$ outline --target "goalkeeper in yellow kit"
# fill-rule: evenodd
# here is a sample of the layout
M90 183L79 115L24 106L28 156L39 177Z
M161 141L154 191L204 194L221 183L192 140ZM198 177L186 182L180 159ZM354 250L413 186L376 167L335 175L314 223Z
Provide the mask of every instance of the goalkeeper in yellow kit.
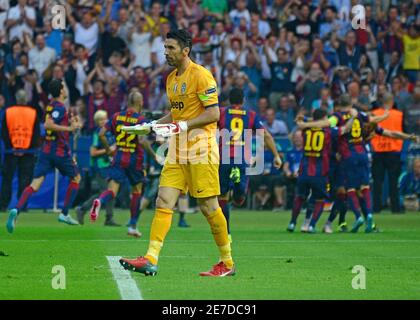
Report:
M171 107L171 112L157 121L138 127L124 127L125 131L141 134L145 134L151 129L158 135L170 137L168 154L161 175L155 215L151 227L149 248L145 256L134 259L121 258L120 263L125 269L151 275L156 275L159 255L166 235L170 228L174 208L181 193L189 192L193 197L197 198L201 210L208 222L220 253L220 260L210 271L200 273L201 276L229 276L235 273L234 263L232 259L226 220L216 198L220 193L218 169L219 165L219 155L216 137L217 122L220 116L218 102L217 85L211 73L203 67L193 62L190 58L192 43L191 35L185 29L168 32L165 44L165 56L169 65L176 68L168 76L166 87L168 97Z

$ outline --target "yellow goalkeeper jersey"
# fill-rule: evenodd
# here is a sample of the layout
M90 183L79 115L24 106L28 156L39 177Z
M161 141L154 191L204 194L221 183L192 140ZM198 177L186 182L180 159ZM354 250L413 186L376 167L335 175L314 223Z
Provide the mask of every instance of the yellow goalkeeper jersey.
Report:
M184 73L178 77L177 70L172 71L168 76L166 85L168 100L169 100L172 117L174 121L186 121L197 117L206 110L206 108L218 107L218 97L216 81L210 71L199 65L191 61ZM213 122L199 129L189 130L187 145L183 144L182 140L186 138L186 134L176 136L172 140L170 144L177 142L177 158L182 154L189 153L189 160L193 159L192 154L196 152L190 149L210 148L215 153L215 134L217 127L217 122Z

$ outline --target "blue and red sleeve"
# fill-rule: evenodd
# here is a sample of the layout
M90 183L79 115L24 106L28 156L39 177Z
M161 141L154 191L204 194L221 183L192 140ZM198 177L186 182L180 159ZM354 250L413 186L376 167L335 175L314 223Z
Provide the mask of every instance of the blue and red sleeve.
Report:
M49 115L54 122L56 124L60 125L63 119L65 118L66 112L65 108L61 107L54 107Z
M264 127L263 123L261 119L257 113L253 112L255 114L253 122L254 122L253 125L253 129L257 130L258 129L264 129Z
M378 126L375 130L375 133L379 135L383 135L384 129Z
M218 127L221 129L226 128L226 112L227 108L226 107L222 107L221 109L220 107L220 116L218 124Z
M109 120L108 121L105 126L105 129L113 133L114 133L114 129L116 126L116 115L118 114L116 114Z

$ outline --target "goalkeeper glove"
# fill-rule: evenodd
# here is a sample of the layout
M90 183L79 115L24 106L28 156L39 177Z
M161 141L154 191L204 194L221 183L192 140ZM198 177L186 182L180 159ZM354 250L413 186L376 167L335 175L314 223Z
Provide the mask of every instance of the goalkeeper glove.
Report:
M130 134L140 135L141 136L149 134L154 125L156 125L157 120L155 120L149 123L138 124L133 126L122 126L121 130Z
M187 122L185 121L178 121L180 122L176 122L165 124L155 124L152 128L155 133L163 137L169 137L178 134L182 132L187 131L188 127Z

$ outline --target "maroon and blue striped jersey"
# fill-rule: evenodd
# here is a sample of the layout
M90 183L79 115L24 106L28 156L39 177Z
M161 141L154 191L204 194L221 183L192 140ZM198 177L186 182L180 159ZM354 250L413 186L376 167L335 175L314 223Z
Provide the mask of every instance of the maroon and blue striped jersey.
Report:
M138 136L134 134L129 134L121 130L122 126L132 126L146 122L146 119L142 115L131 109L116 113L113 116L106 125L106 129L112 133L115 136L117 149L116 153L113 157L112 165L122 168L132 168L136 170L142 170L143 166L144 152L143 148L139 142Z
M347 133L339 137L338 144L338 150L343 159L347 159L356 154L365 154L366 150L365 146L366 142L363 137L362 131L363 125L369 121L369 116L365 113L359 112L357 117L354 120L351 130ZM337 112L333 115L337 120L337 126L340 127L344 126L351 117L350 113L344 112Z
M240 157L249 163L251 157L252 135L258 129L264 129L262 122L256 112L254 111L243 109L239 106L233 106L229 107L221 108L220 113L220 118L218 124L219 129L227 129L225 130L220 130L219 149L221 155L227 155L229 152L229 158L236 158ZM250 130L247 133L246 129Z
M46 134L44 142L41 150L43 153L60 157L69 156L70 154L70 148L69 144L70 138L70 132L61 132L49 130L46 130ZM62 126L69 126L69 116L64 104L58 101L52 100L46 109L46 118L53 120L54 124Z
M332 139L339 135L341 128L308 128L303 131L303 139L304 145L303 156L300 163L299 174L300 176L315 177L322 177L327 176L329 172L332 147Z

